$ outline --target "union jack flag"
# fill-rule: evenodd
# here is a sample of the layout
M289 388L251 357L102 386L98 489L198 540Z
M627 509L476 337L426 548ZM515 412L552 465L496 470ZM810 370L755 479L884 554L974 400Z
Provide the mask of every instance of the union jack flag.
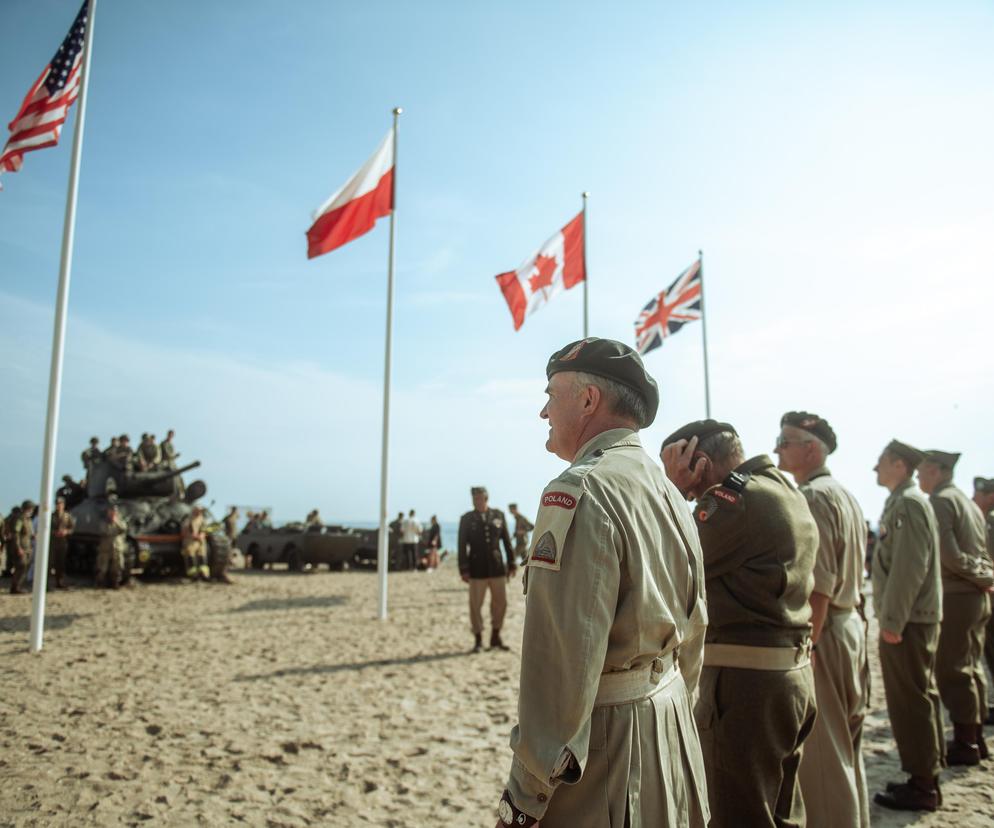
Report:
M643 309L635 325L636 346L639 353L643 355L662 345L665 338L676 332L687 322L702 319L701 289L701 263L699 259L684 270L668 288L651 299Z

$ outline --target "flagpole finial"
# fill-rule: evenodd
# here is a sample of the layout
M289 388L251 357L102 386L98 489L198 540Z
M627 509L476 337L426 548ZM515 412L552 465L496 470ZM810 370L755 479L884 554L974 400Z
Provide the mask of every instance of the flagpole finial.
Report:
M703 251L700 249L699 248L698 253L699 258L702 258L703 254Z
M403 113L403 108L401 107L395 107L391 112L395 115L399 115Z
M589 198L590 194L590 192L588 191L583 191L582 193L582 197L585 199Z

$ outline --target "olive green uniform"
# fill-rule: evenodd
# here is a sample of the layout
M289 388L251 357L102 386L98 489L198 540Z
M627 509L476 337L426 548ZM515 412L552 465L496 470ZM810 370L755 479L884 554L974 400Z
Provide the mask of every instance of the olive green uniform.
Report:
M873 604L879 627L902 636L900 644L879 643L881 666L889 717L904 771L913 776L932 779L939 774L943 755L943 734L940 703L935 678L935 662L942 611L938 530L933 510L923 494L908 480L897 487L886 500L879 527L879 537L872 564Z
M96 563L96 584L114 588L119 586L124 565L124 554L127 542L126 538L128 527L119 515L110 520L105 520L98 548Z
M994 676L994 613L987 623L984 648L988 668L993 678ZM987 514L985 519L987 546L988 556L994 559L994 512Z
M92 467L103 459L104 453L99 448L91 447L82 452L81 457L82 464L88 476Z
M702 677L696 714L708 777L713 828L748 826L804 826L805 809L797 778L802 748L815 720L815 688L810 662L810 596L819 535L805 498L765 456L758 456L740 465L721 485L712 487L699 499L695 512L703 553L709 616Z
M60 515L56 510L51 517L50 567L55 577L56 586L64 586L64 581L69 537L75 529L75 521L69 513L64 510Z
M690 699L699 677L706 614L700 548L690 516L675 488L645 453L635 432L616 428L598 435L580 449L573 464L546 488L536 520L525 577L526 607L519 692L519 720L510 737L513 758L507 790L517 809L540 819L542 828L706 826L709 817L704 767Z
M529 533L534 529L534 525L523 515L519 512L515 517L514 540L514 553L517 560L523 560L527 554Z
M869 673L866 649L866 628L860 611L866 532L865 518L855 498L831 474L825 467L812 474L799 488L806 497L820 537L814 569L814 591L829 598L828 613L821 631L813 666L818 715L804 747L799 776L809 826L831 828L869 827L869 808L865 768L861 749L864 717L869 696Z
M12 574L11 589L12 593L20 592L23 584L23 580L30 564L32 555L32 540L34 536L31 519L22 513L9 528L8 541L8 558Z
M984 517L976 503L949 481L936 487L929 498L938 524L943 597L943 614L936 658L936 677L940 695L953 723L963 725L980 725L986 717L987 686L982 662L986 624L991 616L989 596L986 589L994 584L994 572L987 552Z

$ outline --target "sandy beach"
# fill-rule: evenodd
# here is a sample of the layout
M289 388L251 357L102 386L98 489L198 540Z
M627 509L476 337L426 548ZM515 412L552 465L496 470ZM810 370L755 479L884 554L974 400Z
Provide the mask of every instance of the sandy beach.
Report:
M42 655L27 653L30 596L0 596L0 745L0 825L260 825L420 826L443 818L448 825L491 826L509 762L508 735L515 718L523 596L512 588L505 639L513 651L469 655L465 590L450 562L435 574L399 573L390 577L390 621L378 622L376 574L361 572L300 574L233 571L234 584L139 583L115 593L82 588L49 594L47 634ZM873 806L874 826L994 825L994 761L974 769L953 769L943 774L945 805L936 815L894 814ZM872 789L900 776L874 651L873 703L864 740Z

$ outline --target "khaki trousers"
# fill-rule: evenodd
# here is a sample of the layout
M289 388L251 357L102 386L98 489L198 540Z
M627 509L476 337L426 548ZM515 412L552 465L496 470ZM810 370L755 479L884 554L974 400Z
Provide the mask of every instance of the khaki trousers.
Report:
M985 637L984 650L988 669L993 680L994 678L994 613L993 613L987 624Z
M908 623L902 634L902 643L894 645L879 641L880 659L888 712L903 769L907 774L931 778L939 774L944 754L944 739L940 700L935 679L935 663L939 634L939 624Z
M869 696L869 680L864 622L855 609L847 612L830 613L825 622L814 658L814 676L817 704L817 716L811 733L805 743L799 771L799 777L809 828L868 828L870 821L865 768L861 748L864 718Z
M491 593L490 609L491 617L491 626L493 630L501 630L507 606L506 595L506 576L489 578L470 578L469 583L469 609L472 632L476 635L483 632L482 606L488 588Z
M951 721L956 724L981 724L987 716L987 686L982 662L986 624L991 616L990 602L986 592L967 593L945 593L943 597L943 615L936 657L936 679L942 701L949 711Z
M797 773L805 741L812 729L816 715L814 682L810 666L788 671L759 670L706 666L702 670L695 712L706 773L711 815L710 828L775 828L805 826L805 807L798 784Z
M123 554L114 544L112 540L100 542L96 559L96 582L98 586L116 587L119 583L123 566Z

